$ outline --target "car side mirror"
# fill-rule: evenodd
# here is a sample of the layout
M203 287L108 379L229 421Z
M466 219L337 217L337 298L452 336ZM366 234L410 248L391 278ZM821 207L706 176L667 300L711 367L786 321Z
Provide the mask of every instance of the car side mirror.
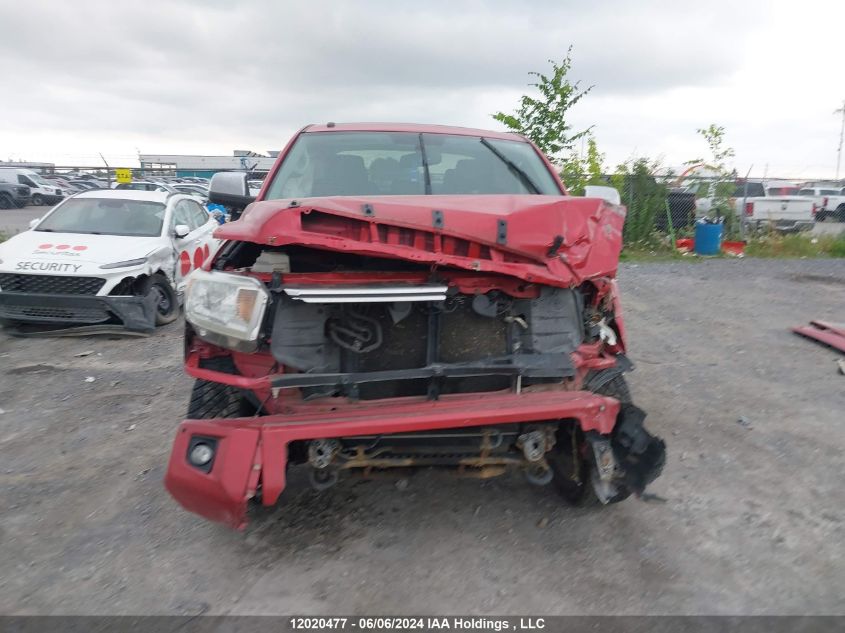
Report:
M174 228L174 234L177 238L181 239L186 237L190 232L190 226L182 224L177 224Z
M239 210L243 209L255 200L255 196L250 195L247 172L218 172L212 176L209 189L208 201Z
M35 218L29 221L29 229L33 229L40 223L42 218Z
M594 185L587 185L585 188L585 197L600 198L614 205L621 205L621 200L620 193L614 187Z

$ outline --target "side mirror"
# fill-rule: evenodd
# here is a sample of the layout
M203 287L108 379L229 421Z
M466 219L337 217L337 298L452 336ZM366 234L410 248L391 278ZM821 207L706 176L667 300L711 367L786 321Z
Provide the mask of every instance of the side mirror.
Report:
M37 218L30 220L28 228L33 229L40 223L42 218Z
M250 193L246 172L218 172L212 176L209 189L208 202L219 204L235 209L242 210L256 199Z
M182 224L177 224L174 228L174 234L177 238L181 239L186 237L190 232L190 227L186 225Z
M614 205L621 205L621 198L619 192L614 187L594 185L587 185L585 188L585 197L600 198Z

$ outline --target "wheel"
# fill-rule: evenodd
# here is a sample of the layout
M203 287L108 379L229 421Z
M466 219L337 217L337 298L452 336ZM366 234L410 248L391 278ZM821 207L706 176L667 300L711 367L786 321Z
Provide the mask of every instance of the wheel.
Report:
M9 209L15 208L14 201L3 193L0 197L0 209L4 210Z
M37 206L41 206L45 204L44 197L40 194L34 194L31 199L31 204Z
M194 419L228 418L245 416L254 414L255 409L240 390L230 386L215 382L198 379L194 381L187 412L187 418ZM202 360L199 367L227 373L237 373L230 357Z
M156 300L156 309L155 324L159 326L171 323L178 317L179 309L178 299L172 286L165 276L159 273L153 276L149 291L155 294Z
M575 424L559 430L555 449L548 460L553 473L553 483L560 494L570 504L579 507L593 507L603 505L596 493L591 479L598 476L594 462L594 455L580 427ZM631 404L631 395L624 376L618 375L597 389L595 393L615 398L623 404ZM632 493L624 486L617 483L617 493L607 501L608 505L625 500Z
M836 220L839 222L845 222L845 204L843 204L836 208Z

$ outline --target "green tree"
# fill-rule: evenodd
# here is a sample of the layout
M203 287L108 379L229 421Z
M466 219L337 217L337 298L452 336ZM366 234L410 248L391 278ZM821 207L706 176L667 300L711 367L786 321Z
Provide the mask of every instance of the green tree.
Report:
M626 244L643 241L652 236L655 231L655 219L658 214L665 214L668 190L666 186L658 181L655 176L661 169L660 160L651 160L645 157L639 157L630 159L618 166L614 175L610 177L611 184L619 191L622 202L628 210L623 230L623 239Z
M587 147L586 156L582 157L578 152L571 151L568 157L563 160L560 175L570 194L578 196L583 195L587 185L606 185L607 181L603 175L605 171L603 166L605 155L599 152L595 138L590 132L587 136Z
M715 180L710 186L711 205L708 216L714 219L723 217L725 226L725 232L727 236L734 236L739 231L739 221L735 207L730 200L735 188L736 172L728 167L728 161L736 155L734 149L725 144L725 127L711 124L706 128L698 128L697 133L706 141L709 152L709 158L698 158L688 161L689 165L705 163L715 172Z
M572 151L576 142L590 133L591 127L576 133L572 133L572 127L567 121L569 110L591 91L593 86L581 89L579 81L572 82L567 77L571 67L571 45L564 59L559 63L549 59L553 71L549 74L530 72L529 75L535 77L536 81L528 85L540 91L537 98L526 95L521 96L519 108L512 114L498 112L492 115L494 119L502 123L510 130L523 135L530 139L552 160L559 160L563 152Z

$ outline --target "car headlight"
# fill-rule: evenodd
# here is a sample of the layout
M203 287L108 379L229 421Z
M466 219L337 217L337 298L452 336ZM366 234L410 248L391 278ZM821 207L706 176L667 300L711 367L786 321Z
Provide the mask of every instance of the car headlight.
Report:
M148 258L144 257L145 258L140 258L102 265L98 268L103 269L111 269L133 267L141 265L147 262Z
M197 268L190 276L186 292L185 311L186 318L196 329L199 336L222 346L243 351L253 351L257 346L257 339L270 295L263 283L253 277L217 272L207 272Z

